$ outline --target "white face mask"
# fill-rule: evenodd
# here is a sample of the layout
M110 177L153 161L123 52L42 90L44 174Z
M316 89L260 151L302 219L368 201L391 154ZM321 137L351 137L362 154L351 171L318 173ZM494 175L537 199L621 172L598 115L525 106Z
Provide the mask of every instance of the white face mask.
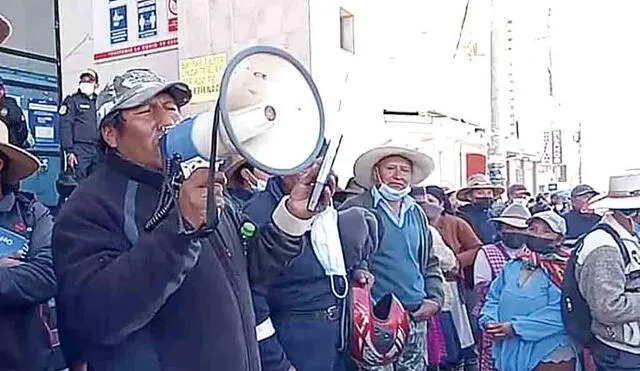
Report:
M338 212L330 205L326 210L315 216L311 229L311 240L314 253L324 269L325 275L329 277L333 295L340 299L346 297L348 286L346 276L346 271L342 247L339 235L338 226ZM343 292L338 292L334 280L336 278L342 278L344 286Z
M95 90L95 84L90 82L81 82L79 85L79 91L88 96L94 94Z
M266 190L267 185L267 181L261 179L257 179L256 182L256 184L251 186L251 187L254 192L262 192Z

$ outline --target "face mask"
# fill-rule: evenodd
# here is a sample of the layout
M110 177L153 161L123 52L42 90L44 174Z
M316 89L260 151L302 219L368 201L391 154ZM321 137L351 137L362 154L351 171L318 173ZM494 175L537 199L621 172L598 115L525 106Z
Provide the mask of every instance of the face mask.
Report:
M315 216L311 229L311 237L312 247L315 255L323 267L326 276L330 278L331 289L334 296L340 299L346 297L348 287L346 277L346 271L342 247L338 229L338 216L337 212L333 207L329 206L326 210ZM335 279L342 279L343 283L343 290L338 290L335 283Z
M266 181L261 179L257 179L256 182L256 184L251 186L253 192L261 192L265 191L267 186L267 182Z
M640 214L640 209L626 209L624 210L620 210L620 212L628 218L633 218L631 219L638 217Z
M555 204L557 205L554 205L554 209L559 212L563 210L564 208L564 206L559 204Z
M517 198L512 200L513 204L517 204L522 206L526 206L529 202L529 200L525 198Z
M501 238L503 243L507 248L515 250L520 249L526 242L526 236L519 233L509 232L501 233Z
M86 82L81 82L79 85L79 91L88 96L92 95L95 91L95 85L94 83Z
M397 190L390 187L385 184L381 184L378 189L378 190L384 199L391 202L400 201L405 197L411 192L411 187L407 186L407 187L401 190Z
M492 198L484 197L482 198L476 198L476 199L474 203L484 209L486 209L490 208L493 202L493 200Z
M424 202L423 207L427 216L430 221L432 221L436 219L441 215L444 210L445 209L441 206L436 204L425 203Z
M532 251L542 254L546 254L554 252L556 249L555 240L544 238L532 236L526 236L526 244L528 248Z

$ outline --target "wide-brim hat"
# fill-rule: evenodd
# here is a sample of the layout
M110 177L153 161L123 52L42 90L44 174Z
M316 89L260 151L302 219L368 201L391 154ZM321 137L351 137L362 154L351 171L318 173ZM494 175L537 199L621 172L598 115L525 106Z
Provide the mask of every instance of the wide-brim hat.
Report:
M602 194L595 197L590 200L590 208L597 209L622 210L629 209L640 209L640 173L612 176L611 175L609 182L609 192L606 194Z
M470 176L467 182L467 187L462 188L458 191L456 196L460 201L471 202L471 195L472 191L476 190L489 189L494 191L494 197L499 197L506 190L502 187L497 185L492 184L488 176L484 174L477 174Z
M431 157L419 151L395 145L383 145L368 150L357 158L354 164L354 168L355 182L369 190L375 183L373 176L373 167L385 158L392 156L400 156L412 163L412 177L410 181L411 185L418 184L427 178L432 172L434 168L434 163Z
M37 171L41 165L40 160L35 156L25 150L9 143L9 131L5 122L0 119L0 150L8 159L8 163L4 165L3 176L2 181L8 183L14 184L28 177Z
M501 223L517 228L523 229L528 227L527 221L531 218L531 214L529 210L523 205L519 203L513 203L506 207L499 217L491 218L490 221L495 222Z

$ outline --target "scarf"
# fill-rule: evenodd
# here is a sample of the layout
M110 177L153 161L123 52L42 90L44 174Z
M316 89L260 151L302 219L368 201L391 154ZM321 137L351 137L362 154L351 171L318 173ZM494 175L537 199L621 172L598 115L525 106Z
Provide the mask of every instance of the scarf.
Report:
M516 255L515 259L523 261L524 265L529 269L534 269L539 268L543 270L551 280L558 288L562 288L562 284L564 280L566 264L571 255L570 251L564 248L560 247L554 253L543 255L535 252L527 251L520 252Z

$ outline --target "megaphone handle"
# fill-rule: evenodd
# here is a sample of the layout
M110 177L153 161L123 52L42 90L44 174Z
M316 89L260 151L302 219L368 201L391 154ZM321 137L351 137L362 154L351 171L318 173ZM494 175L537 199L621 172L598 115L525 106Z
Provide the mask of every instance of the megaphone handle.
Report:
M213 121L213 125L211 135L211 154L212 160L210 160L211 167L210 165L208 172L207 197L207 206L206 215L207 219L206 228L215 229L219 221L219 215L215 191L215 177L217 169L216 167L217 141L220 117L220 109L219 104L217 101L216 104Z

